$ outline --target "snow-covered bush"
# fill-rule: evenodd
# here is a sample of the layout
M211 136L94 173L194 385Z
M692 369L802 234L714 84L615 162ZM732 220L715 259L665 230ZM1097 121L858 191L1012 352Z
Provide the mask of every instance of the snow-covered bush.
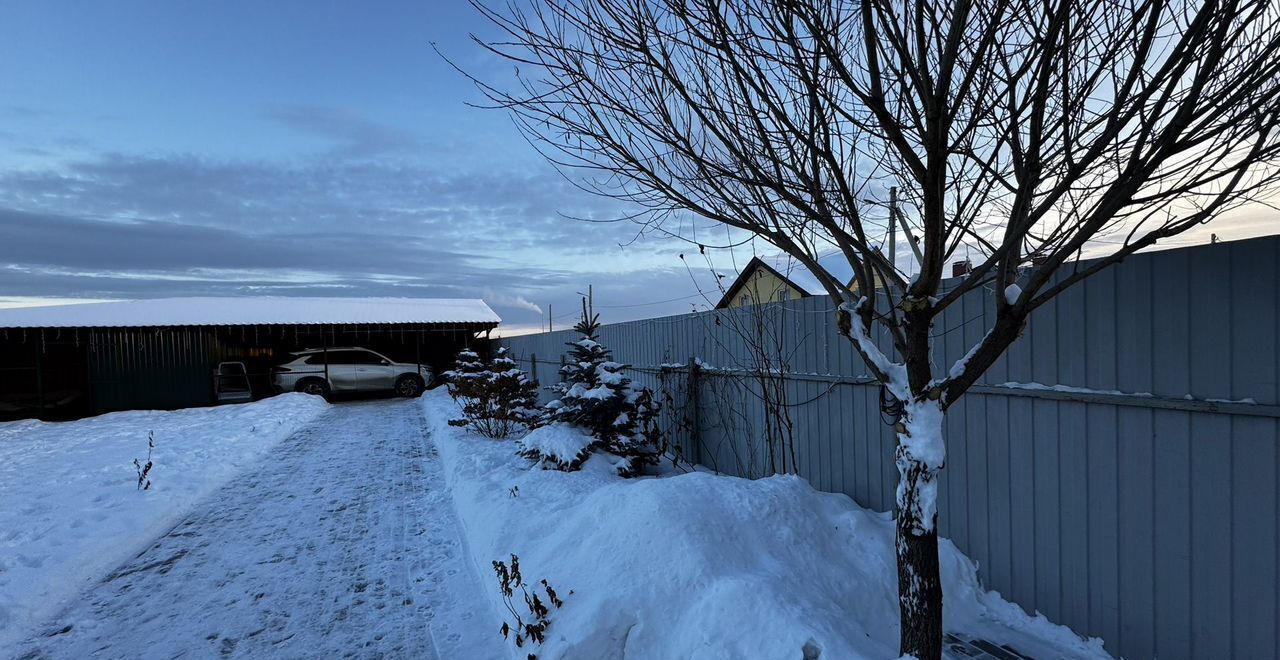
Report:
M444 373L450 395L460 403L464 418L450 420L450 425L471 427L478 434L494 439L506 438L519 427L534 428L539 417L537 406L537 383L528 377L507 354L508 348L498 347L491 362L485 363L473 350L465 349L459 352L455 369Z
M568 433L547 431L545 438L532 435L522 440L525 455L558 469L575 470L596 450L622 458L617 464L619 471L626 475L637 474L644 464L655 464L660 453L661 435L657 426L658 405L649 389L637 386L622 373L626 366L613 360L609 349L598 342L599 317L590 313L584 301L583 318L574 328L583 336L569 345L568 361L561 369L563 381L552 386L558 397L545 406L544 422L549 425L566 425L580 430L592 440L580 447L566 441L576 436ZM563 450L550 454L543 450L547 445Z
M522 456L539 463L545 468L567 471L574 471L580 469L598 444L598 440L583 429L566 423L551 423L539 427L517 441Z

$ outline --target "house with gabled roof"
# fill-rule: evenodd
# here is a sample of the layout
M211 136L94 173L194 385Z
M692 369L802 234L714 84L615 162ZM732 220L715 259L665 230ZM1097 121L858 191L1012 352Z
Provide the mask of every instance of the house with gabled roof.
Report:
M765 303L778 302L808 297L811 293L786 275L757 256L752 258L725 292L721 299L716 305L716 309L735 308Z
M758 304L774 303L825 294L825 289L816 277L799 261L787 255L776 255L767 257L754 256L740 272L716 305L717 309L735 308ZM820 264L844 283L850 291L857 291L856 277L843 254L839 252L832 252L817 258Z

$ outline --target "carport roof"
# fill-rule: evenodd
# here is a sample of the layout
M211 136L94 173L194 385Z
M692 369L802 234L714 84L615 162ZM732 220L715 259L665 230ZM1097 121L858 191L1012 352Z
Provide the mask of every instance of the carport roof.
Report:
M143 327L257 325L458 324L496 326L501 320L481 299L290 297L189 297L141 300L133 300L4 309L0 309L0 328Z

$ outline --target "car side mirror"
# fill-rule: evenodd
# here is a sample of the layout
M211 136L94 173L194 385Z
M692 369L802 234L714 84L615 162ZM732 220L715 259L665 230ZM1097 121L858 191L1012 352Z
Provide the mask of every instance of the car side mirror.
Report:
M389 366L392 364L390 360L384 359L382 359L380 363L384 366Z

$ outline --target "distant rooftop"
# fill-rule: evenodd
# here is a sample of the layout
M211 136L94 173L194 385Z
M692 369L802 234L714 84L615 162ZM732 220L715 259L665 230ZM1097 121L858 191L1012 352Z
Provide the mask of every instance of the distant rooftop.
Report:
M481 299L294 297L189 297L142 300L134 300L0 309L0 328L143 327L254 325L369 324L477 324L496 326L501 320Z
M783 276L809 295L826 295L826 290L817 277L797 259L784 253L777 253L770 255L757 255L756 257ZM855 278L852 267L841 251L832 251L817 257L819 264L842 283L849 283Z

